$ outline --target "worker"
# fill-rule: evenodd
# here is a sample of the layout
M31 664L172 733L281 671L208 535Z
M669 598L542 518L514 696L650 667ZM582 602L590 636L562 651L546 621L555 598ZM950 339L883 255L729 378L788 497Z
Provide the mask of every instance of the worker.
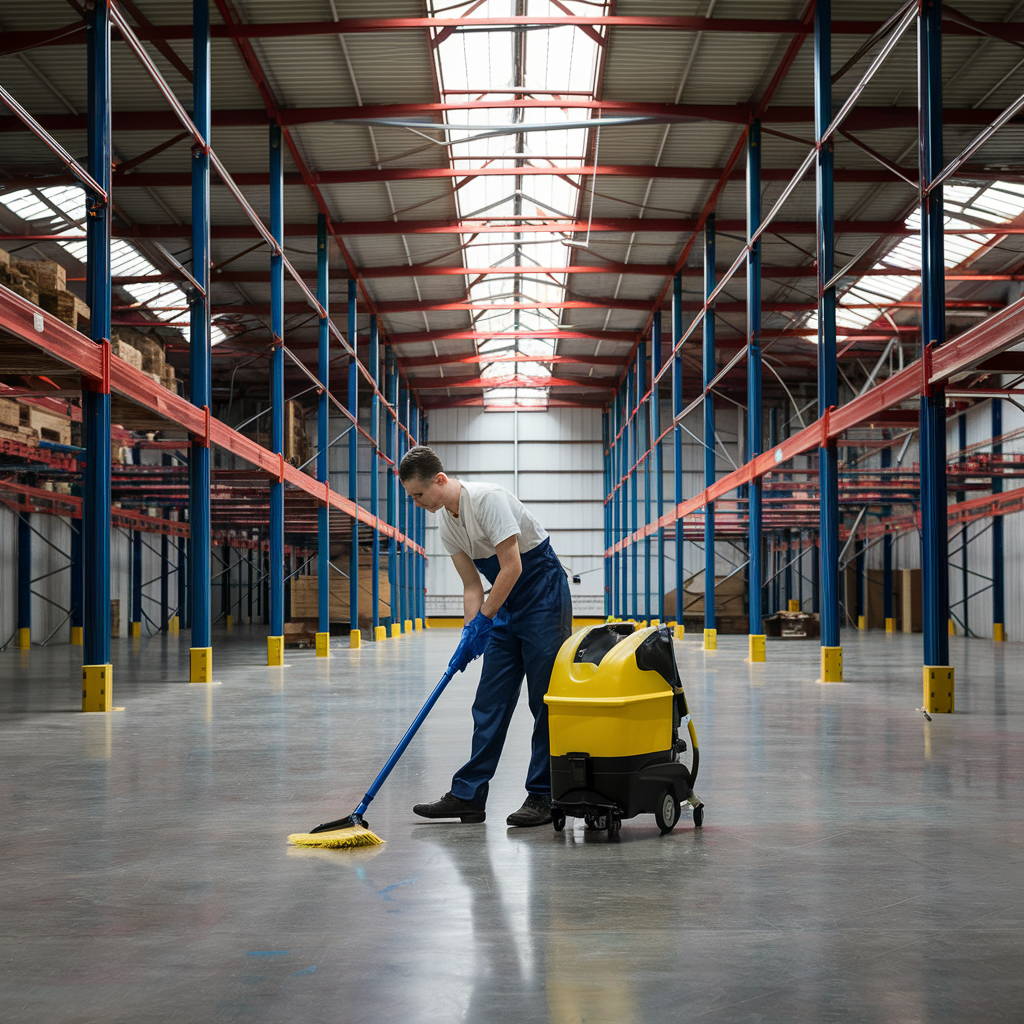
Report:
M498 484L462 481L446 474L438 455L427 446L415 446L400 460L399 479L414 504L436 514L441 542L452 559L463 584L464 629L451 664L460 671L483 653L482 671L472 711L474 724L470 759L453 777L450 791L435 802L414 805L414 813L427 818L459 818L463 823L484 821L489 782L495 772L525 675L534 724L525 800L521 808L507 817L508 826L538 826L552 821L547 710L544 699L555 657L572 630L572 605L565 572L552 548L547 532L516 496ZM492 587L485 596L481 574Z

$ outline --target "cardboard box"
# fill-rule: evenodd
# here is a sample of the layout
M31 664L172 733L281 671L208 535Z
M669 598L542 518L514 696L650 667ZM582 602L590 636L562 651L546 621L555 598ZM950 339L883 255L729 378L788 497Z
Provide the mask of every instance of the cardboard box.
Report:
M28 427L38 435L39 439L65 445L71 445L71 420L69 416L58 413L27 403L20 403L20 422L22 427Z
M305 576L301 575L291 578L291 620L317 620L319 615L318 594L318 580L316 575ZM329 608L330 621L350 624L349 580L332 571ZM371 610L372 604L370 560L367 556L365 564L360 559L359 588L359 628L369 628L372 621ZM378 618L390 617L390 592L386 568L382 566L379 578L379 589Z
M112 354L140 370L142 369L142 353L126 342L115 338L111 344L111 350Z
M11 262L14 268L36 284L40 291L58 292L66 290L66 272L64 267L55 261L47 260L28 260L15 257Z
M42 308L73 328L77 330L82 329L84 324L89 322L91 317L88 305L71 292L63 291L40 293L40 304Z

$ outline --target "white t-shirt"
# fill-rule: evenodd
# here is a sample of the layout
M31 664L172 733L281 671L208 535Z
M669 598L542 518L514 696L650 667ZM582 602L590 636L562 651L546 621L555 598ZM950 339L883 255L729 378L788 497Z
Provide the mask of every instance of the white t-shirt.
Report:
M448 553L464 552L472 559L485 559L495 555L497 545L512 536L517 536L520 553L528 552L544 541L549 535L524 505L510 492L499 485L479 482L469 483L460 481L461 489L458 518L454 516L443 506L437 514L441 542Z

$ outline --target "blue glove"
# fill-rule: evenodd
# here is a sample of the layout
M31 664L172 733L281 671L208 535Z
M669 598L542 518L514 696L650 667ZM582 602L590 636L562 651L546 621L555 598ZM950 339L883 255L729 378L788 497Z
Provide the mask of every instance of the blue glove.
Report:
M484 653L490 639L490 635L494 625L493 620L485 616L482 612L478 612L474 619L464 626L463 632L455 652L452 657L449 667L457 671L464 671L472 661Z

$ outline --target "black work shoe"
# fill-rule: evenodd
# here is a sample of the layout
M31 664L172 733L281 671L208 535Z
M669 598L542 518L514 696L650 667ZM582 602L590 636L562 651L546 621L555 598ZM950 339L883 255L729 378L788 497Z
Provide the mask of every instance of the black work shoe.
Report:
M433 819L452 818L460 818L463 823L480 823L485 821L485 815L484 806L454 796L449 791L439 800L429 803L416 804L413 808L414 813L420 816Z
M537 826L551 823L552 818L550 797L536 794L528 794L524 803L519 810L508 816L507 825L517 827L526 827Z

